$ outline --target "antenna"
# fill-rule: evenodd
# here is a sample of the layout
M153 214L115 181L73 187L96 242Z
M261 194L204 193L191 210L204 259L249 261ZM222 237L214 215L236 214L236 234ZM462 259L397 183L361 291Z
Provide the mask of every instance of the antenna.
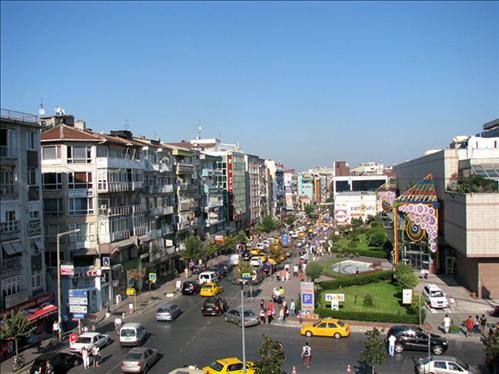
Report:
M45 111L43 104L43 98L41 98L40 107L38 111L39 116L41 116L45 115L46 112Z
M125 120L124 129L127 130L128 130L129 126L128 120L127 119Z
M202 127L200 126L198 126L198 134L197 138L198 140L202 138L201 137Z

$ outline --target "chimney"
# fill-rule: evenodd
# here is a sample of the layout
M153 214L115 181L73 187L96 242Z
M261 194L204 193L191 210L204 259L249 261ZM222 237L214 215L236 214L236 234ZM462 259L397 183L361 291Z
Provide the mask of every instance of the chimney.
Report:
M82 120L76 120L75 124L74 125L75 128L82 130L86 130L86 122Z

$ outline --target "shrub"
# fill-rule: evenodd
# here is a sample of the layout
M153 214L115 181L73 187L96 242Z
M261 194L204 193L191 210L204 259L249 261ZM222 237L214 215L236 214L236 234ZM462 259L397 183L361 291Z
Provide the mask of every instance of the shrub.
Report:
M371 307L369 306L374 306L374 299L371 295L367 294L369 295L365 295L363 299L363 305L366 306Z
M392 271L389 270L385 271L379 271L361 274L357 276L345 276L339 277L335 280L328 281L324 281L319 283L322 289L336 289L349 286L356 285L363 285L380 281L384 281L391 280L392 276Z
M386 312L354 311L332 310L328 308L319 308L314 312L318 313L321 318L330 317L347 320L365 321L372 322L386 322L408 324L418 324L418 315L410 314L399 314ZM422 313L422 323L424 320L424 316Z

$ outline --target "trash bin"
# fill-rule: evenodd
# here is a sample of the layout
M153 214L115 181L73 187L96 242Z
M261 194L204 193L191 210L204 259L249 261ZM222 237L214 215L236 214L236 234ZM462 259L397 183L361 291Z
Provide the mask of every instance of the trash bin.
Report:
M119 294L115 296L115 304L117 304L121 303L122 299L122 298L120 294Z

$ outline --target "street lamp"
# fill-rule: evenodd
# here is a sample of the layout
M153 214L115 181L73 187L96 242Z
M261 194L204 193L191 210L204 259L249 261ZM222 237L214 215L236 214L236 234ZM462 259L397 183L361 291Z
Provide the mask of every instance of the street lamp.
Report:
M61 299L61 291L60 268L60 238L66 235L80 231L80 229L76 229L57 234L57 248L56 246L57 252L57 283L58 305L58 323L59 329L58 328L59 341L62 337L62 319L61 308L62 304Z
M247 282L247 279L240 279L241 291L241 321L242 343L242 352L243 370L243 374L246 374L246 362L245 341L245 330L244 309L244 286Z

